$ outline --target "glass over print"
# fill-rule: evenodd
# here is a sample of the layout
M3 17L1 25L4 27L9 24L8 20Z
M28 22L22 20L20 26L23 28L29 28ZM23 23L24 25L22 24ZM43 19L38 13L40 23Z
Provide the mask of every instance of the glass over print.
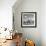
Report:
M21 26L24 27L36 27L36 12L22 12L21 15Z

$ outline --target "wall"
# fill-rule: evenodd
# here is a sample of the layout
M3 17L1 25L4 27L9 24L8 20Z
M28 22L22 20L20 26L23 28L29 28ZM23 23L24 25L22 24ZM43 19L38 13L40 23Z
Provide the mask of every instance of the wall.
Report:
M46 0L42 0L41 3L41 14L40 19L41 17L40 22L41 20L40 24L41 28L40 26L41 30L41 34L42 46L46 46Z
M15 5L14 5L13 9L14 17L15 23L14 21L15 26L15 30L18 30L18 32L22 32L23 34L24 39L27 39L25 38L33 40L35 42L36 46L41 46L41 32L40 34L41 30L41 25L40 27L41 21L41 16L40 18L41 14L41 0L24 0L19 4L21 5L17 5L18 4ZM21 12L37 12L37 27L35 28L21 28ZM18 6L16 8L16 5Z
M6 27L10 29L12 29L12 8L13 4L17 1L15 0L0 0L0 27Z
M14 4L13 8L14 18L15 22L14 20L15 27L15 31L18 30L18 32L22 32L25 39L26 39L26 37L29 39L35 40L34 41L36 45L37 46L46 46L46 0L23 0L20 4L16 3L17 4ZM21 12L37 12L37 27L35 28L21 28ZM18 2L20 2L19 0Z

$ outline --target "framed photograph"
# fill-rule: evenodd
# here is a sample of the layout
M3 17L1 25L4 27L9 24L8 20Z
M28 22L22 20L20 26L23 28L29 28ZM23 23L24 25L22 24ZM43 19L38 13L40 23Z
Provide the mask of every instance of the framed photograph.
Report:
M35 12L21 12L21 27L36 27L37 25L37 13Z

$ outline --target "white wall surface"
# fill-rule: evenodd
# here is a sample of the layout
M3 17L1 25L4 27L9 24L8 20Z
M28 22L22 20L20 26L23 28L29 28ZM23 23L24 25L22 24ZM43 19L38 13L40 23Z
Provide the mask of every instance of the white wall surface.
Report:
M6 27L10 29L12 28L12 7L16 1L17 0L0 0L0 27Z
M42 46L46 46L46 0L42 0L41 5L41 14L40 19L41 17L41 23L40 21L41 25L40 23L41 29L41 36L42 42Z
M22 32L24 34L24 38L28 37L26 38L29 39L34 40L34 41L36 45L37 46L46 46L45 42L46 43L45 39L46 41L45 37L46 38L45 34L46 36L46 30L45 32L46 28L46 20L45 22L46 18L46 14L45 11L46 13L46 8L45 3L46 5L45 1L46 2L45 0L23 0L22 4L21 2L20 5L17 5L17 3L16 3L13 8L15 23L14 21L15 26L15 30L18 30L18 32ZM37 12L37 27L35 28L21 28L21 12ZM16 4L17 6L16 8Z

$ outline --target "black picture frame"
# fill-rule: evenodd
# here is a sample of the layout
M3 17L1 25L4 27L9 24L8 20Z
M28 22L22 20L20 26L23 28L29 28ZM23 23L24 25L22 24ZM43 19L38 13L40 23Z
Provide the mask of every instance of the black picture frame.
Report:
M35 28L37 27L37 12L21 12L21 27L23 28L27 27L26 28L28 27Z

